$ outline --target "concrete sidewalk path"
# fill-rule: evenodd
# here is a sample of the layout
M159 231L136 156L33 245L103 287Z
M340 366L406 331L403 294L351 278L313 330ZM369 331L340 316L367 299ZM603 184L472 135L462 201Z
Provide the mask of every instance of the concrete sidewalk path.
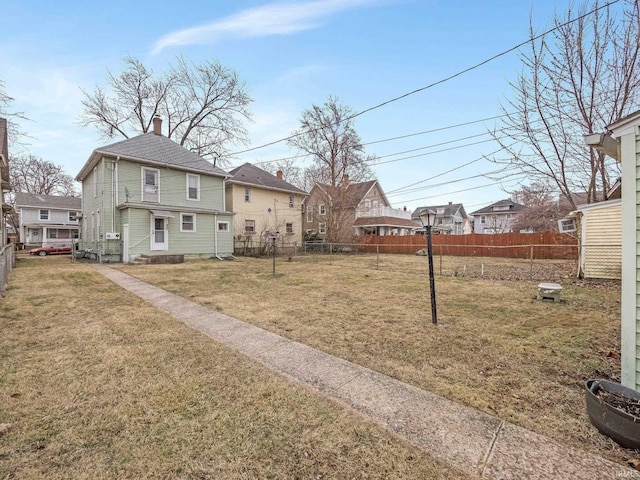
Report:
M426 452L462 470L485 478L498 479L573 479L640 478L639 472L597 456L562 445L548 438L381 374L201 306L104 265L92 265L96 270L117 284L179 320L219 342L258 361L270 369L347 405L410 441Z

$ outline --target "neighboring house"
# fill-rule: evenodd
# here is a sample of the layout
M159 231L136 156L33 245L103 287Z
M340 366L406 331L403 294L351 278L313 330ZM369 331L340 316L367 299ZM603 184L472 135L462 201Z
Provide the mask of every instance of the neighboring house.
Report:
M514 223L519 212L523 211L527 207L507 199L499 201L488 206L473 212L470 214L474 219L474 233L485 234L507 233L512 232Z
M8 124L6 119L0 117L0 250L8 241L8 232L5 217L12 210L10 204L6 203L5 193L11 190L9 171L8 135Z
M606 127L606 133L585 135L585 140L587 144L605 153L621 162L622 178L622 268L621 367L621 382L624 386L640 391L640 237L638 233L640 229L640 151L640 110Z
M78 197L60 196L15 192L15 209L18 215L19 221L18 235L25 248L33 248L42 246L59 245L70 246L75 243L79 237L79 223L78 219L82 206L82 200Z
M575 226L580 245L579 266L579 277L587 278L620 279L622 271L622 203L620 198L611 200L578 206L575 212Z
M265 245L269 240L271 234L278 232L278 245L295 247L302 244L301 206L306 192L285 181L280 170L275 176L249 163L246 163L228 172L233 176L226 183L226 208L235 212L235 236L240 245L244 244L250 248L255 248Z
M410 235L419 227L411 219L411 213L406 210L392 209L387 199L377 180L358 183L350 183L346 174L340 185L335 187L316 183L304 202L303 219L303 229L307 237L316 238L330 242L347 242L352 240L354 236L371 235Z
M162 135L160 117L155 117L153 131L94 150L76 178L82 185L82 221L81 248L102 261L132 261L142 255L205 255L221 257L231 255L233 250L233 214L225 207L225 183L228 173Z
M411 216L412 220L419 226L421 231L425 230L422 224L420 217L421 212L426 209L436 212L435 224L432 229L433 234L444 234L459 235L471 233L471 224L464 208L462 204L449 202L448 205L425 206L416 208Z

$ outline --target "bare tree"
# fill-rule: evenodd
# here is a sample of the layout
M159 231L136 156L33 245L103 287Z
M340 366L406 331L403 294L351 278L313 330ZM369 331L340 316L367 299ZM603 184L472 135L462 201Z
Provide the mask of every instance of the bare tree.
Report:
M237 73L214 60L197 65L181 57L164 73L157 75L133 57L125 57L125 69L119 74L108 73L107 81L111 93L97 85L92 93L83 90L84 96L83 102L84 110L78 121L84 126L94 125L106 138L121 137L128 138L151 130L153 117L159 115L164 118L167 128L166 136L217 165L226 162L228 144L247 144L247 133L243 122L252 118L248 107L252 101Z
M27 118L23 112L11 110L12 104L15 99L6 93L4 82L0 78L0 117L7 119L7 133L9 141L12 145L19 145L24 146L24 140L26 136L25 132L20 127L19 120L27 120Z
M10 180L14 191L38 194L70 196L77 196L78 194L75 188L73 177L65 173L62 166L55 165L51 162L30 155L22 157L11 157L9 163L9 168Z
M307 179L304 174L304 169L296 163L294 158L287 158L289 159L284 159L273 162L265 163L261 168L275 176L279 170L283 173L283 179L289 183L303 190L308 191L312 185L309 185Z
M15 192L24 192L36 194L71 196L78 196L72 176L65 173L62 166L57 165L30 155L29 156L11 157L9 161L9 170L10 182L13 189L8 196L8 203L14 207L11 212L6 215L7 222L11 225L15 232L19 232L19 218L15 208Z
M311 164L305 171L305 176L314 182L337 186L346 174L354 183L372 178L372 172L369 164L374 158L365 155L364 147L354 125L353 113L348 107L341 105L336 97L330 97L322 106L312 105L311 109L303 111L300 121L300 127L288 142L289 146L293 147L305 155L311 160Z
M492 157L493 161L518 169L530 179L551 184L565 195L574 209L575 204L572 194L586 193L588 202L603 200L610 185L610 179L620 176L617 163L584 145L583 134L603 131L605 126L615 121L637 107L640 94L640 18L638 0L626 0L621 13L616 14L612 5L602 6L597 2L583 4L574 12L571 8L565 16L557 15L553 18L554 32L538 39L530 26L530 51L521 54L524 70L511 85L514 95L502 108L504 116L493 134L505 153L502 157Z
M347 206L351 191L349 184L356 183L371 179L373 174L369 164L375 157L366 155L360 137L355 129L352 110L341 104L336 97L330 97L322 106L312 105L311 109L304 111L300 120L300 127L287 143L303 154L312 162L304 170L305 190L310 190L316 183L320 188L316 189L318 200L327 211L319 216L323 218L314 218L314 221L324 224L326 240L331 242L346 241L353 236L353 223L349 224L346 218L355 217L355 209L351 206ZM314 215L319 215L316 210L319 205L312 210Z
M526 185L517 190L512 193L512 200L525 206L526 209L518 213L512 227L514 231L527 231L536 232L557 231L557 222L567 211L562 212L558 202L555 197L548 184L540 182L535 182L530 185Z

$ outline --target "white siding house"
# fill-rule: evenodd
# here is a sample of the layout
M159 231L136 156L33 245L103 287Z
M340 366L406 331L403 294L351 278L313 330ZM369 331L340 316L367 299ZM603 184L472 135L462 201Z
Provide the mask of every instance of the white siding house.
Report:
M81 199L77 197L72 197L36 194L17 192L15 196L15 208L19 217L19 240L27 248L56 245L70 246L77 241L79 234L79 224L78 219L81 209Z

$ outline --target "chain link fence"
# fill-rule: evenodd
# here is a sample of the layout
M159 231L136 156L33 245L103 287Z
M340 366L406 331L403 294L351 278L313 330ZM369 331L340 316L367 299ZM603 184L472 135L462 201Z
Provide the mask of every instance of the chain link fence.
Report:
M435 246L433 254L434 272L441 276L511 280L560 281L569 278L576 278L579 273L579 248L562 245L525 245L504 247L493 246L487 247L478 246L476 256L462 256L446 255L445 248L440 249ZM321 263L354 269L371 269L392 272L423 275L428 272L428 260L425 248L415 247L416 255L382 253L383 247L376 248L371 254L372 246L368 245L366 251L362 244L352 243L315 243L305 242L297 252L295 260L300 262ZM570 259L559 259L539 258L535 253L543 250L539 247L544 247L544 251L561 248L565 256L568 248L574 248ZM527 255L519 254L519 258L499 257L500 249L513 251L515 247L527 252Z

